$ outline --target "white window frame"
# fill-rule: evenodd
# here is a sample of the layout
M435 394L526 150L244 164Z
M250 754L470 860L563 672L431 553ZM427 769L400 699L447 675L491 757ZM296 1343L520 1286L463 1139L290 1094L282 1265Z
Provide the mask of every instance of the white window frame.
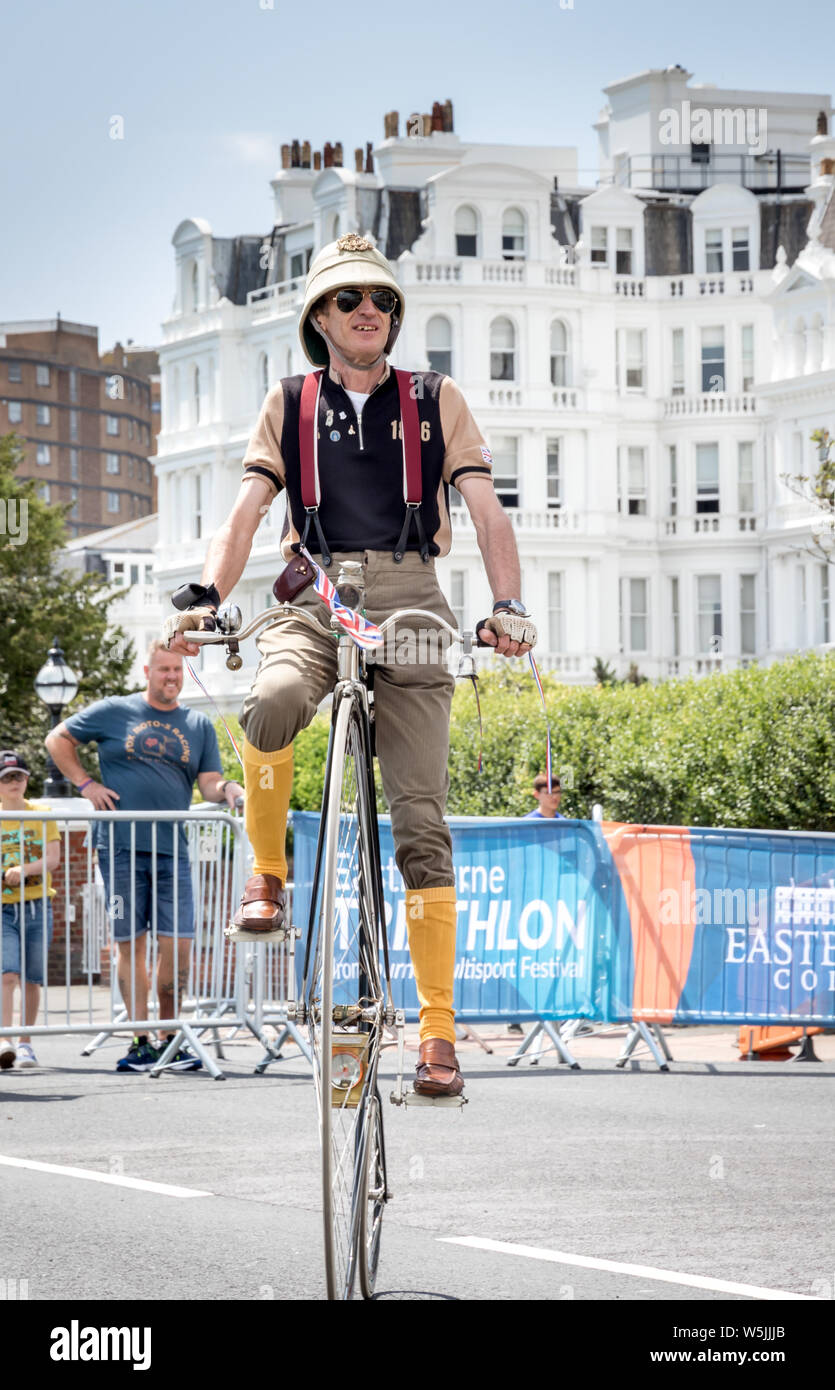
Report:
M716 515L720 512L721 506L720 457L719 443L715 441L704 441L696 444L694 508L694 515ZM715 487L712 477L704 481L700 478L702 460L714 456L708 455L707 450L715 451Z
M730 265L732 270L738 272L747 272L751 270L750 258L751 252L750 239L750 227L747 225L743 227L735 227L731 229L731 256ZM735 261L744 259L745 265L737 265Z
M118 453L107 452L105 458L107 474L116 475L120 474L120 458Z
M755 372L754 325L750 324L740 326L740 353L741 369L740 376L741 388L744 393L750 393L754 388Z
M713 227L704 229L705 269L705 274L719 274L724 273L724 238L723 229Z
M616 332L616 344L618 387L621 394L647 394L647 335L645 329L618 328Z
M49 364L36 363L36 385L48 387L51 383L51 376Z
M743 515L749 515L756 512L756 496L754 470L754 441L745 441L739 440L737 446L737 468L738 512Z
M490 447L493 459L493 482L496 493L503 506L513 508L521 507L521 494L519 484L519 436L502 434L491 436ZM512 501L505 501L505 497L517 499ZM501 471L507 463L507 471Z
M672 518L677 517L678 513L679 489L677 445L668 445L667 453L668 463L668 515Z
M546 441L546 504L549 510L558 511L563 507L562 436L547 436Z
M115 437L119 437L120 433L120 417L115 415L108 414L106 417L106 432L108 436Z
M739 578L739 612L740 634L740 656L755 656L757 651L756 638L757 610L756 599L756 573L740 573Z
M681 621L680 598L680 579L678 575L672 575L670 579L670 605L671 627L671 654L675 659L681 656Z
M517 334L515 324L507 315L498 315L491 321L489 339L490 365L490 380L497 382L515 382L517 378L518 367L517 346ZM497 330L500 326L503 333L505 324L511 330L511 347L494 347L494 338ZM505 370L509 364L511 375L505 375ZM499 358L505 359L501 364L493 360ZM493 374L497 368L503 373L499 375Z
M51 451L49 443L38 443L36 447L36 463L40 466L49 466L51 462Z
M592 225L590 232L590 265L597 267L603 267L608 266L608 225Z
M672 333L671 366L671 396L677 396L684 395L686 390L685 343L685 328L673 328Z
M476 209L468 204L463 204L456 209L454 220L455 255L464 258L477 258L479 254L479 218ZM465 231L460 224L462 220L469 225ZM461 240L466 240L467 246L462 250ZM471 217L473 223L468 223Z
M615 227L615 274L629 276L634 275L635 256L633 228L629 227ZM628 257L628 265L622 263L622 257Z
M36 425L40 427L48 427L51 423L51 410L49 405L44 403L38 403L36 406Z
M22 402L18 401L8 401L8 420L9 424L17 424L22 423Z
M117 514L120 510L121 503L120 494L116 491L107 491L107 512L113 514Z
M453 376L452 331L452 323L446 314L433 314L427 321L425 333L426 355L430 370L449 376Z
M621 446L619 453L619 481L618 510L625 516L648 516L648 485L647 446Z
M701 656L717 656L722 654L723 629L722 574L704 574L696 576L696 627L697 653ZM716 597L707 590L709 584L712 590L718 588L718 607Z
M564 320L557 318L551 321L550 330L550 373L551 385L555 388L562 388L571 385L570 358L570 335L568 326ZM562 346L555 347L555 329L562 332Z
M700 390L703 394L717 391L723 393L727 390L727 371L725 334L723 325L706 325L701 327L700 336L701 361ZM717 372L715 368L721 361L721 372ZM706 341L711 336L722 341ZM711 384L718 379L720 383L718 386ZM710 376L705 376L707 370Z
M621 647L628 655L647 655L650 649L650 610L649 579L641 576L622 576L620 585L621 601ZM643 636L642 643L635 640L640 633L643 624Z
M548 590L548 651L557 654L565 652L565 571L549 571L547 576Z
M527 256L528 229L526 216L524 210L514 205L505 209L502 215L501 244L501 256L502 260L524 261ZM513 217L518 218L518 222L512 222Z

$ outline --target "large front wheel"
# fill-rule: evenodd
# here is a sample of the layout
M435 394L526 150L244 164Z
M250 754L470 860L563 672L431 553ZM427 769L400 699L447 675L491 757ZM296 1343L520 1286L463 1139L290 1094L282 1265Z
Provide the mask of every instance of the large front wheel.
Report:
M378 1166L372 1155L382 1152L382 1118L376 1094L377 1067L382 1036L383 997L379 966L381 895L367 726L353 694L344 696L337 707L332 737L319 874L312 888L316 939L307 1006L320 1125L325 1261L328 1299L350 1300L360 1259L362 1293L369 1297L374 1285L365 1251L366 1230L364 1220L369 1190L369 1165ZM380 1210L371 1249L379 1252Z

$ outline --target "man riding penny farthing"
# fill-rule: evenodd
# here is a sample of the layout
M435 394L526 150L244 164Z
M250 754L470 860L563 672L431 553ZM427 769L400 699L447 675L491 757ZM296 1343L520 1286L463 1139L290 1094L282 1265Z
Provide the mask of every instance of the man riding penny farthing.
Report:
M455 381L437 372L394 372L387 362L403 322L406 298L387 260L368 240L352 233L324 247L310 266L299 328L302 347L317 373L283 378L268 392L244 457L242 484L233 509L210 543L201 583L184 586L175 601L188 608L172 624L171 650L194 654L188 631L208 626L244 571L256 530L278 491L287 490L287 520L281 546L284 559L292 562L303 546L334 584L343 561L362 566L367 618L377 624L404 608L425 610L455 624L436 577L435 558L451 548L448 487L456 486L470 513L495 603L491 617L476 625L480 639L504 657L527 653L537 636L520 598L520 572L513 528L494 491L490 452ZM381 653L373 672L376 750L391 816L396 862L405 882L408 937L420 1008L420 1047L414 1090L426 1097L460 1097L464 1084L455 1052L453 997L456 931L456 903L450 834L444 816L448 785L449 718L454 683L440 648L417 643L405 661ZM288 611L259 637L260 662L242 713L246 828L254 853L254 872L245 887L232 929L267 941L280 937L285 914L285 834L293 774L293 739L310 721L336 681L336 659L329 612L319 603L321 632ZM419 468L404 466L403 424L407 383L420 425Z

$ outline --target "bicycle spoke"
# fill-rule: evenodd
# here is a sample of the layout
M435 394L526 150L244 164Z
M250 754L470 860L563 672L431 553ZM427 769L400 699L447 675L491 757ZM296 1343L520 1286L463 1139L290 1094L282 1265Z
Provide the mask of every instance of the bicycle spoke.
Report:
M372 841L366 758L361 724L353 701L345 698L336 713L321 886L315 885L317 937L308 1004L322 1148L326 1268L329 1298L350 1299L359 1255L364 1293L366 1288L365 1257L360 1251L362 1217L368 1188L369 1132L379 1130L379 1110L375 1105L376 1075L382 1024L382 995L378 955L379 924L374 911L374 874L378 872Z

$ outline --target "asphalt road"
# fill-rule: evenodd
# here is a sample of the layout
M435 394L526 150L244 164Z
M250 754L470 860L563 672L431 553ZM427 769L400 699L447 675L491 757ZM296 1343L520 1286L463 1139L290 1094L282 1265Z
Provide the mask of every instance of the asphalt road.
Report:
M386 1215L377 1290L469 1300L741 1300L754 1295L697 1285L700 1278L831 1299L835 1280L835 1241L827 1218L835 1118L835 1062L788 1068L783 1064L683 1063L662 1075L647 1061L622 1073L609 1060L591 1059L576 1073L549 1061L515 1070L471 1046L460 1047L470 1102L464 1111L385 1108L392 1200ZM112 1068L124 1045L116 1041L84 1060L77 1039L53 1038L38 1043L42 1071L0 1073L0 1276L27 1281L29 1300L98 1299L317 1300L323 1298L315 1102L308 1072L295 1050L261 1077L253 1075L258 1046L232 1042L222 1083L202 1073L151 1077L117 1075ZM210 1195L176 1196L3 1164L7 1157L180 1186ZM449 1242L470 1238L498 1243L498 1249Z

